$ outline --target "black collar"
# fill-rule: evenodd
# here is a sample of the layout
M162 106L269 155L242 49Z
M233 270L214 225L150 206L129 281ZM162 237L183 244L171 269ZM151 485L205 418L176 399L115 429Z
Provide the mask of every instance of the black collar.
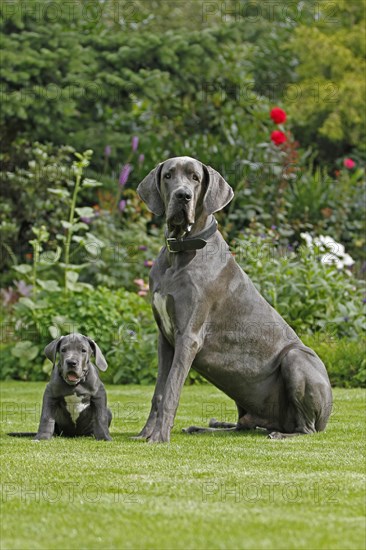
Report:
M165 237L167 250L172 253L176 253L184 251L192 251L204 248L206 246L208 238L212 236L216 232L218 223L214 217L209 226L203 230L192 237L182 238L180 239Z

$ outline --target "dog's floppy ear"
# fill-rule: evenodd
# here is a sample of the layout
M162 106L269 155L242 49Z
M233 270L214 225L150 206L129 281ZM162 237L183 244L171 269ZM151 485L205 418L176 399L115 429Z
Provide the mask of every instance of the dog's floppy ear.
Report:
M61 340L65 337L61 336L60 337L54 340L48 344L44 350L44 352L47 358L55 365L56 361L56 356L61 344Z
M203 165L203 167L206 177L207 189L203 201L204 208L207 214L212 214L222 209L232 200L234 193L231 187L219 173L211 167Z
M137 188L137 192L142 200L146 203L149 209L156 215L162 215L164 212L164 205L160 194L159 185L160 174L162 169L163 163L161 163L151 171L142 181Z
M93 353L95 357L95 363L99 370L103 371L103 372L107 370L108 366L108 365L98 345L97 345L95 341L88 337L86 337L92 349Z

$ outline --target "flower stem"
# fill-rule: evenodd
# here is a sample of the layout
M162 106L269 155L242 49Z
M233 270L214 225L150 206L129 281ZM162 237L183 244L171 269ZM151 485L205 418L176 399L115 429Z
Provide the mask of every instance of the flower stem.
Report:
M81 180L82 170L78 168L76 175L76 181L73 194L70 211L69 220L69 226L67 229L67 234L65 246L65 277L64 282L65 294L69 293L68 292L68 276L70 260L70 251L71 241L73 230L73 225L75 212L76 202Z

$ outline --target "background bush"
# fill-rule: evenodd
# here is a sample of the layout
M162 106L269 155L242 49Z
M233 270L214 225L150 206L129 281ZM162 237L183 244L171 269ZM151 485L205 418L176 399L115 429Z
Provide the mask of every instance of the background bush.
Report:
M364 327L362 318L363 288L360 280L365 278L364 163L365 159L364 44L361 38L365 18L362 2L341 0L269 1L200 3L195 1L174 4L159 0L128 3L40 1L35 8L20 0L4 0L0 7L0 32L2 37L1 188L0 212L2 321L6 329L2 341L5 376L36 378L44 376L41 350L57 327L65 331L67 325L53 325L52 310L88 333L103 325L101 340L110 356L109 380L117 382L147 382L155 377L155 329L145 299L149 269L163 242L163 221L150 215L135 193L139 181L162 159L187 153L218 169L233 187L236 195L230 205L217 215L221 228L242 265L265 296L297 331L311 339L324 332L343 343L329 351L331 364L344 366L332 369L338 384L362 383L362 364L356 343ZM66 195L73 189L75 152L94 149L94 154L82 177L102 181L103 187L81 187L77 206L89 215L78 214L78 230L72 236L69 294L56 290L66 269L61 258L54 262L39 261L36 288L32 288L36 233L42 231L43 258L53 254L67 239L67 222L70 203ZM313 236L328 235L344 245L355 261L349 273L322 265L315 252L302 247L302 231ZM118 315L127 323L137 323L142 329L128 340L114 337ZM268 114L275 104L284 108L288 118L282 126L275 125ZM269 137L275 128L284 131L288 140L281 146L274 145ZM89 298L95 315L89 318L86 310Z
M71 299L63 293L45 293L34 303L30 298L21 298L15 307L7 325L8 331L12 333L13 342L3 348L3 363L2 376L6 378L10 377L25 380L39 380L47 378L52 367L50 361L46 359L43 353L44 347L53 339L60 335L72 332L79 332L95 339L106 357L109 367L102 379L108 382L119 383L149 383L155 380L157 365L156 345L157 331L150 306L144 299L123 289L113 290L100 286L96 289L85 288Z

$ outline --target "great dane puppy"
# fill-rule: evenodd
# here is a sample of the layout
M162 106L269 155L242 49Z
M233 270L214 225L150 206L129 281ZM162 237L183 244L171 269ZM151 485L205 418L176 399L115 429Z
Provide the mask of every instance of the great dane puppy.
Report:
M235 261L217 227L213 214L226 206L233 197L233 190L217 171L190 157L175 157L161 163L147 175L138 187L137 192L153 213L166 216L166 242L151 270L150 285L153 312L159 328L158 357L158 374L150 414L144 427L137 437L146 438L151 442L165 442L169 440L182 388L191 367L234 400L238 410L238 422L228 428L240 429L265 428L271 438L276 439L324 430L331 412L332 394L329 379L324 365L314 351L304 345L294 331L258 292L249 278ZM229 426L215 422L211 429ZM192 426L187 431L202 431Z
M109 427L112 417L111 411L107 407L107 402L105 389L99 377L97 369L105 371L108 365L99 347L92 339L76 332L65 336L58 337L45 347L45 356L53 362L53 369L50 380L44 393L41 417L38 431L34 439L38 440L49 439L54 435L62 435L70 437L92 435L99 440L110 440ZM91 355L95 358L96 368L91 361Z

